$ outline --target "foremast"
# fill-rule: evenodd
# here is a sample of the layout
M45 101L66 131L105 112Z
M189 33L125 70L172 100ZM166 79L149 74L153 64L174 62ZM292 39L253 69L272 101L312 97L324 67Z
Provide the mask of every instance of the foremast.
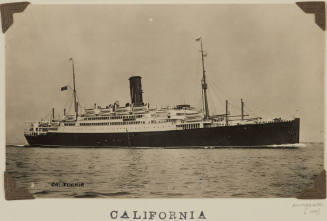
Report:
M71 61L72 65L73 79L73 88L74 102L74 106L76 121L78 117L78 105L76 92L75 77L74 63L73 58L70 58L69 61Z
M202 37L200 37L195 40L200 42L201 51L200 49L201 54L202 64L203 77L201 82L202 84L202 95L204 110L205 114L204 119L209 119L209 111L207 95L207 89L208 87L206 81L206 73L204 61L204 56L205 58L206 54L204 54L203 46Z

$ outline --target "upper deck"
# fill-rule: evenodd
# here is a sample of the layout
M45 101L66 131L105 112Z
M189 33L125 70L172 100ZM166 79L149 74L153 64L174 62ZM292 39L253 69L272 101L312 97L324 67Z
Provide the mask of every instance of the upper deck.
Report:
M180 107L165 107L157 109L145 105L143 106L133 107L129 106L123 107L108 107L104 108L98 107L87 109L76 119L74 115L67 115L63 118L55 121L53 120L46 123L36 122L29 125L27 130L25 130L25 134L35 133L40 134L48 132L70 132L74 133L83 132L104 132L108 133L121 132L156 131L177 130L196 128L201 128L204 126L203 121L203 113L190 106Z

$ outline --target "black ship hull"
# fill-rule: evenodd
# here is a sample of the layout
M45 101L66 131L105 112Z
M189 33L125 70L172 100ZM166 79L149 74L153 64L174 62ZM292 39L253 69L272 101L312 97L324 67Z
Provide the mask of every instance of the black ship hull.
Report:
M196 147L207 146L211 147L228 146L242 146L246 147L272 145L291 144L295 144L299 143L299 133L300 119L297 118L291 121L276 122L257 124L253 124L229 126L183 130L168 131L148 132L112 133L48 133L44 135L29 136L25 135L29 144L33 146L76 146L81 147L85 146L92 147Z

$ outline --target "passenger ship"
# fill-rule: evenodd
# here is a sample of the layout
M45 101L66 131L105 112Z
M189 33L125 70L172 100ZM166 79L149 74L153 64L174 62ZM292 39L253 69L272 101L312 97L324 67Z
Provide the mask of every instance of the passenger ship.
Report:
M72 57L73 81L74 108L75 113L71 115L64 113L63 119L55 119L53 108L52 113L52 120L27 123L24 134L26 139L31 146L59 146L98 147L168 147L172 148L207 147L262 147L273 145L295 144L299 143L299 133L300 119L284 120L276 118L271 121L265 121L258 117L252 118L244 113L244 103L241 99L241 115L231 116L228 110L228 101L226 101L226 113L218 115L209 115L206 75L204 63L205 55L202 44L202 39L198 38L201 44L202 72L202 89L203 111L186 104L162 108L153 108L143 102L141 76L133 76L129 78L131 102L121 107L118 102L105 107L95 106L79 113L79 106L76 93L74 63ZM68 90L67 85L60 90Z

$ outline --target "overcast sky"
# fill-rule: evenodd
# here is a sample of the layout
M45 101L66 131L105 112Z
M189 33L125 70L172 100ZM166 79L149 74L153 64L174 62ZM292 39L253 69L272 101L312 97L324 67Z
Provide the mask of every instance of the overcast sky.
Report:
M201 107L201 63L198 43L194 40L202 35L207 53L206 63L210 113L224 113L224 99L230 100L232 114L240 114L240 98L244 99L247 112L269 118L276 117L301 117L300 141L323 141L323 125L324 121L323 98L324 52L324 32L315 24L313 15L306 14L294 4L282 5L126 5L93 5L69 6L53 5L49 6L29 5L23 13L14 14L14 23L5 35L6 95L6 117L7 143L24 143L23 130L25 121L36 120L49 116L52 107L56 107L56 113L62 114L64 107L68 108L72 100L70 91L60 92L60 87L72 83L71 65L68 59L72 56L75 61L77 90L81 105L88 107L95 103L104 106L119 100L122 105L129 101L129 91L128 78L133 75L141 75L145 101L153 105L170 105L186 103Z

